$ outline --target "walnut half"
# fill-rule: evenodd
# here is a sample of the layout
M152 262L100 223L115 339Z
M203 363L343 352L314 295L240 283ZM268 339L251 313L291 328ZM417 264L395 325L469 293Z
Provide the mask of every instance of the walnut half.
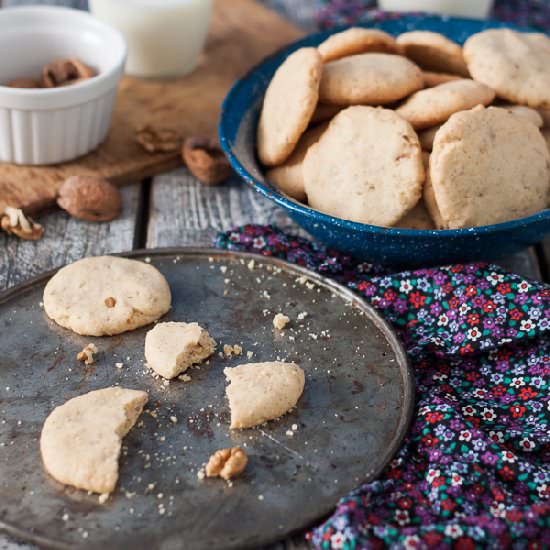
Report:
M0 227L9 234L13 234L24 240L37 240L41 238L44 232L43 226L38 223L33 221L30 217L25 216L23 210L7 206L0 218Z
M88 343L77 355L77 360L81 361L88 365L95 363L94 354L98 353L98 348L92 343Z
M231 174L231 166L217 142L213 140L205 138L187 138L182 148L182 157L186 165L192 174L202 183L206 185L218 185L224 182Z
M246 467L248 460L248 458L244 451L239 447L235 447L218 450L210 457L205 469L206 477L220 477L227 480L237 476L243 472Z
M176 152L180 149L182 142L182 136L178 131L167 128L155 128L150 125L144 125L137 128L135 135L136 140L148 153L172 153Z

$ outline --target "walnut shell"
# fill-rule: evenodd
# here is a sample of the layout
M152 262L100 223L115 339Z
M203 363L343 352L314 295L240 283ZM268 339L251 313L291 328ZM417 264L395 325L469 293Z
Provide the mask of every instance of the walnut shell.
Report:
M193 175L203 183L207 185L219 185L231 175L231 166L218 144L213 140L205 138L189 138L185 140L182 150L182 157L186 165Z
M119 216L122 208L122 202L119 190L107 180L99 176L79 175L69 177L60 188L57 204L71 215L76 218L88 221L110 221Z

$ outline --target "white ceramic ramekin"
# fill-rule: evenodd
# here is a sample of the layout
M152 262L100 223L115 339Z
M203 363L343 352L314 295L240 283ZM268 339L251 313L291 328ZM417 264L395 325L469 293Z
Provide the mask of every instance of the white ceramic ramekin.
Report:
M118 83L123 73L127 50L125 41L119 31L81 11L54 6L28 6L0 10L0 51L2 55L0 66L0 162L35 165L54 164L74 159L93 150L107 137ZM5 84L19 76L39 77L42 66L55 59L77 57L97 70L97 76L67 87L36 89L9 88Z

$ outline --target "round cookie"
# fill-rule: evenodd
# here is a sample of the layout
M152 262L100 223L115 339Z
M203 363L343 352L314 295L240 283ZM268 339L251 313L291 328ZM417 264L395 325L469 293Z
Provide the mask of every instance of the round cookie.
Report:
M494 224L531 215L548 207L550 196L550 155L540 131L530 121L501 109L479 107L454 114L441 128L435 137L429 171L433 197L425 196L427 205L439 228L450 229ZM432 209L434 202L439 215L439 219Z
M310 148L304 161L303 172L306 192L309 204L313 208L339 218L382 226L391 226L416 205L420 197L424 174L420 145L416 134L410 125L391 110L362 106L355 106L346 109L336 115L318 142Z
M322 67L321 58L316 48L301 48L288 56L275 73L266 91L257 131L257 143L258 155L262 163L269 166L279 164L285 161L293 150L299 138L308 125L318 101L318 93Z
M310 147L318 141L328 126L328 121L310 129L303 134L290 157L281 165L272 168L266 172L266 178L290 197L303 202L307 199L304 186L303 167L303 161Z
M153 266L140 261L111 256L85 258L60 269L49 281L45 287L43 300L45 313L58 324L82 335L98 336L119 334L148 324L156 320L169 310L171 305L171 295L169 286L163 275Z
M398 36L396 40L397 44L401 47L407 57L413 61L423 69L429 71L449 73L459 75L465 77L469 76L468 70L464 61L461 46L441 34L429 31L411 31Z
M413 92L423 87L423 79L421 71L414 63L403 57L395 55L374 53L368 53L343 58L329 63L324 66L323 72L319 89L319 100L324 103L340 105L380 105L394 102L407 96Z
M419 130L432 127L445 121L454 113L472 108L479 104L488 105L493 101L495 95L493 90L482 84L469 79L462 79L452 81L430 88L418 91L406 100L396 111L401 116L412 124L415 129Z
M464 57L473 78L493 88L497 95L513 103L521 104L536 108L550 109L550 39L544 35L535 33L521 33L508 29L491 29L471 36L464 45Z
M495 107L504 109L509 112L525 118L530 121L540 129L543 125L543 118L537 110L521 105L509 104L503 103L501 104L494 104Z
M423 71L422 73L424 81L424 87L429 88L454 80L457 80L461 78L460 76L446 73L442 73L426 71Z
M399 49L394 38L390 35L378 29L369 29L358 27L353 27L343 31L332 35L317 47L324 63L352 55L370 52L393 53L399 53Z

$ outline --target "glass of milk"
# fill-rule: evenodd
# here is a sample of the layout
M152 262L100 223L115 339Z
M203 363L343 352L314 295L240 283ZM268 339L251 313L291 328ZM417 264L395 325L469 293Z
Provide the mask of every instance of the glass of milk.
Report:
M468 17L480 19L486 18L492 6L492 0L378 0L379 9L390 11L423 11L453 16L464 17Z
M185 75L195 69L205 45L212 8L212 0L89 0L90 11L98 18L110 24L122 32L128 44L128 57L126 65L126 73L133 76L156 78L173 77Z

